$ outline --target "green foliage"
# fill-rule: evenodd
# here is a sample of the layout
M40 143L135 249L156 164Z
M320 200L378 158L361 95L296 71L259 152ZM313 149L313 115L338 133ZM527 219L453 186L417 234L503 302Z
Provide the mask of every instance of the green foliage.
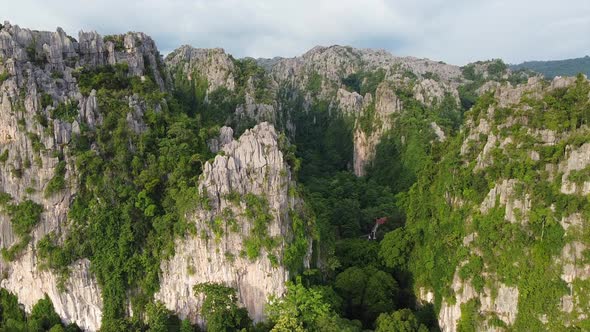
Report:
M432 142L434 135L431 131L424 133L424 128L428 128L433 120L438 119L439 115L429 110L422 104L413 98L413 92L406 87L397 89L396 94L402 101L405 111L395 119L397 126L395 130L385 133L376 148L376 153L373 163L367 167L367 176L377 183L388 185L394 193L405 191L414 183L419 172L430 163Z
M379 252L379 243L375 241L368 241L364 238L361 239L357 238L346 238L337 242L335 248L337 256L339 260L341 269L346 269L353 266L362 267L370 265L375 266L379 266L378 256Z
M436 123L444 128L450 128L453 132L457 132L462 124L463 118L463 112L457 104L455 99L452 95L447 93L439 104L435 111L438 118L436 121Z
M51 301L47 295L45 295L45 298L38 301L32 309L31 314L28 320L29 326L35 326L36 328L32 330L39 330L46 331L57 325L61 325L61 321L59 315L55 311L54 307Z
M375 107L375 103L374 101L368 105L363 111L363 112L359 118L359 125L362 131L366 133L369 137L373 131L373 127L380 127L380 124L375 117L376 110Z
M440 76L436 73L431 72L427 72L422 75L422 77L425 79L431 79L435 81L439 82L441 81Z
M568 180L579 185L580 185L587 181L590 181L590 166L586 166L584 169L578 170L571 170L568 176Z
M25 317L25 313L19 306L18 300L16 296L8 291L0 287L0 327L4 327L10 324L10 322L24 322Z
M246 205L245 215L252 224L249 236L244 240L245 248L247 256L250 260L254 260L259 257L261 248L269 252L276 246L275 241L268 233L268 226L272 219L273 218L269 210L268 201L263 197L255 195L251 193L247 193L244 197Z
M409 233L402 227L396 229L393 231L386 234L380 245L379 257L383 260L385 265L390 268L399 269L404 270L406 267L408 257L412 249L413 242Z
M588 98L590 91L590 83L580 74L573 85L567 88L557 89L544 96L541 103L531 101L529 104L533 108L530 125L535 128L554 130L559 132L572 131L590 123L590 102Z
M342 82L349 91L354 91L358 93L360 93L363 79L362 74L358 73L354 73L342 79Z
M74 75L77 79L80 90L85 96L89 95L92 89L97 90L101 88L118 91L121 93L130 88L131 84L131 80L128 76L128 65L123 63L124 64L117 64L113 66L105 66L92 69L84 68L74 73Z
M322 76L318 73L314 71L309 74L309 78L308 79L306 88L309 93L313 96L316 96L321 91L323 80Z
M41 214L43 211L43 207L40 205L30 200L26 200L18 204L13 204L8 206L7 209L8 214L11 219L11 223L14 231L18 236L23 236L28 235L34 226L39 222Z
M5 207L6 207L9 202L13 199L11 195L7 193L3 192L0 192L0 206Z
M1 73L0 74L0 85L6 81L10 76L11 75L7 72L5 71Z
M529 69L543 74L548 79L552 79L557 76L574 76L580 73L582 73L589 77L590 77L590 56L587 56L580 58L561 60L549 61L529 61L515 65L510 65L511 69Z
M353 144L352 137L353 123L352 119L343 116L331 115L328 109L328 104L324 102L313 103L311 109L307 112L300 110L294 110L293 116L295 124L297 128L294 141L297 148L297 158L301 159L301 170L298 175L300 180L305 183L308 178L315 178L332 175L336 172L346 170L349 162L352 160Z
M124 35L107 35L103 37L103 42L107 43L108 42L113 42L115 51L123 51L125 50L124 43Z
M392 331L401 332L427 332L428 330L426 326L420 323L414 315L411 310L407 309L402 309L389 314L385 313L381 314L377 319L375 332L388 332Z
M479 97L474 105L470 109L467 114L474 119L478 119L481 114L486 114L489 107L496 104L494 97L494 91L489 92L485 93Z
M194 286L194 291L196 296L203 295L204 300L200 309L200 312L206 323L208 331L235 331L243 328L247 328L252 324L248 317L247 312L244 308L240 308L237 304L236 290L232 288L219 284L213 283L202 283Z
M399 290L398 285L394 278L389 274L372 267L368 267L362 268L354 266L349 268L338 274L335 280L335 289L345 301L345 311L348 317L362 320L367 326L380 314L395 309L395 299Z
M461 317L457 325L457 332L475 332L480 330L479 325L483 319L480 317L479 310L480 305L477 299L473 299L461 305Z
M147 324L150 327L146 330L149 332L164 332L181 331L181 323L179 319L173 315L171 311L166 308L161 302L157 302L153 303L150 303L146 306ZM189 321L189 325L184 328L191 331L192 327Z
M190 320L186 319L181 320L181 324L179 332L194 332L199 331L199 329L191 324Z
M314 223L309 221L310 217L302 216L292 211L290 213L292 221L291 226L293 234L293 237L287 247L285 248L283 261L284 265L288 267L290 271L298 271L303 265L303 261L308 249L308 231L311 227L310 223Z
M37 43L34 37L33 38L31 44L28 45L25 49L28 59L35 65L40 67L44 65L48 62L47 57L48 56L44 53L39 54L37 51Z
M385 72L382 68L364 75L363 74L364 78L363 83L360 90L360 94L364 96L368 93L370 93L375 96L378 85L384 80L385 76Z
M9 155L9 149L5 149L0 156L0 162L3 164L5 164L8 159Z
M46 185L44 193L45 197L49 197L65 189L65 180L66 164L64 160L59 161L55 168L54 175L50 181Z
M55 80L59 79L63 79L64 77L63 72L57 71L59 70L55 70L51 72L51 78ZM73 67L72 65L71 67Z
M43 150L45 150L45 147L41 141L39 135L32 133L28 132L30 133L27 133L27 137L31 140L31 144L34 152L38 153Z
M462 72L463 75L465 79L473 81L477 81L483 79L483 75L476 73L476 69L474 64L470 64L466 66L461 68Z
M71 101L67 101L63 103L59 103L57 107L53 110L52 110L50 114L52 118L60 120L66 122L70 122L70 123L74 121L78 115L78 106Z
M342 79L342 82L349 91L355 91L360 94L364 96L365 94L370 93L374 96L377 88L380 83L384 80L385 76L385 72L383 69L379 69L375 71L364 72L366 71L351 74L345 78Z
M79 177L79 189L68 215L73 227L62 245L57 246L57 240L50 236L40 242L40 258L45 266L67 275L69 264L79 258L87 257L103 291L104 309L102 327L105 331L126 330L126 306L129 287L136 290L129 300L140 317L159 286L160 261L173 253L175 237L186 233L190 229L186 219L198 198L196 186L203 162L211 156L205 142L216 132L203 128L199 117L189 114L190 110L179 105L176 98L162 94L152 82L141 82L135 78L129 79L125 64L88 70L84 69L76 73L81 91L86 94L92 89L97 90L98 105L104 117L101 125L94 130L83 126L81 135L74 136L71 151ZM126 96L136 92L145 102L147 110L143 118L148 128L145 132L137 133L129 128L126 119L130 110ZM49 188L61 188L60 180L52 181L57 186ZM155 112L157 105L162 111Z
M20 253L22 253L27 246L31 239L30 235L27 234L23 236L17 242L10 247L8 248L2 248L1 250L2 258L6 261L14 261Z
M33 306L31 314L27 316L19 303L17 297L4 289L0 289L0 331L29 331L33 332L50 331L81 331L75 324L70 325L64 329L62 324L60 318L55 311L52 302L46 295Z
M236 67L235 78L236 76L236 84L239 89L238 94L243 94L249 80L252 79L254 86L254 97L257 102L269 104L272 103L272 98L269 87L269 83L270 81L265 70L257 64L255 59L250 58L234 60L234 64Z
M299 277L295 283L287 282L287 294L281 299L271 297L266 309L269 320L276 325L272 331L321 331L319 327L321 320L331 314L330 306L323 300L321 292L313 289L309 289L303 286Z
M487 70L489 75L493 77L500 77L507 69L508 68L506 64L500 59L496 59L487 65Z
M53 101L52 96L46 93L42 93L41 96L41 106L44 110L47 106L53 105Z

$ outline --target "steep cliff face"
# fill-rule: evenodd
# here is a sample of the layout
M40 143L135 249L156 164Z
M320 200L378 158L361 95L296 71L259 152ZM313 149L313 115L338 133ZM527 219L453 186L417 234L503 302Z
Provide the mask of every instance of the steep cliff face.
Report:
M87 96L80 93L75 75L76 68L83 67L89 69L107 65L127 64L130 76L150 75L160 87L165 88L160 72L161 64L154 42L143 33L128 33L107 41L95 33L80 32L79 41L65 34L62 29L52 32L31 31L6 22L0 32L0 72L4 75L0 83L0 145L3 155L0 171L0 185L4 196L11 198L4 204L0 219L0 245L3 249L3 258L0 262L1 277L0 286L16 294L28 310L48 293L58 314L67 322L75 322L84 329L95 330L99 329L102 313L101 292L96 279L89 270L89 261L84 258L73 263L68 277L64 279L55 273L42 268L36 255L38 241L48 234L55 234L58 239L63 239L68 231L68 209L77 191L77 173L71 153L70 140L81 132L81 125L93 128L101 124L102 118L94 90ZM39 206L39 212L29 230L14 230L22 215L14 212L19 206ZM131 98L128 103L139 114L129 115L129 123L140 129L143 125L141 104Z
M462 218L464 235L459 248L466 251L455 255L458 263L444 291L451 295L442 297L439 315L439 325L443 331L456 331L462 327L472 326L479 330L502 331L507 329L562 330L586 326L589 303L586 297L590 263L581 253L588 249L588 210L587 197L589 158L588 129L583 110L589 105L590 84L585 77L558 79L548 83L532 77L526 84L515 86L504 84L489 90L468 114L462 141L455 142L463 165L456 171L448 170L451 175L468 177L461 181L446 179L446 199L451 211L446 219ZM433 301L424 288L421 296L423 301ZM440 225L438 236L449 236Z
M167 67L171 70L173 75L181 75L185 76L190 80L196 80L199 78L194 76L201 75L208 83L206 89L210 92L222 87L232 91L236 89L235 75L236 69L234 63L228 54L222 49L200 49L185 45L177 49L167 56L166 61Z
M276 103L276 86L272 84L263 68L259 67L253 59L235 59L222 49L199 49L188 46L182 46L167 56L165 62L174 83L176 91L186 91L195 95L193 102L212 107L225 124L233 126L241 131L258 123L266 121L277 124Z
M403 109L402 102L396 96L390 84L386 83L381 83L378 87L375 93L376 99L373 105L369 105L363 108L361 112L361 116L357 121L354 133L354 147L353 162L355 175L360 176L365 175L366 168L375 156L375 150L383 135L390 130L393 124L393 119L394 113L400 113ZM369 119L363 118L363 115L370 116L362 113L375 112ZM372 104L371 97L368 94L364 101ZM369 122L368 126L362 122Z
M264 306L270 295L282 296L289 273L286 264L288 259L293 259L294 248L291 244L295 236L304 236L298 229L294 232L293 223L302 202L294 195L295 189L290 170L279 147L278 136L273 126L262 122L246 132L237 140L226 142L221 147L222 153L212 161L205 164L199 191L203 198L202 205L188 217L196 229L192 234L176 241L174 257L162 263L161 289L155 296L181 317L197 321L200 299L194 295L193 287L199 283L220 282L237 289L240 301L248 310L255 322L264 318ZM297 259L308 259L308 249L306 244L299 253L304 255ZM307 243L305 236L302 243Z

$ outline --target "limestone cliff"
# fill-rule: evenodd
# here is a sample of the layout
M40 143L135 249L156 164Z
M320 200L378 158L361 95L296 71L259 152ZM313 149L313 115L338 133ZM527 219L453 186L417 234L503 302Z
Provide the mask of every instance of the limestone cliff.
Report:
M238 289L239 300L248 310L255 322L264 318L264 307L269 295L282 295L289 273L285 265L286 252L293 236L293 215L301 203L293 194L295 189L290 170L279 147L277 134L273 126L267 123L262 123L245 132L238 140L227 142L221 147L221 154L205 164L199 191L204 200L201 206L188 217L197 229L194 233L176 241L175 256L162 263L161 289L155 297L182 317L197 321L200 299L194 295L193 288L197 283L219 282ZM257 241L269 242L269 245L256 245Z
M464 80L459 67L424 59L408 57L397 57L383 50L357 49L339 46L323 47L318 46L299 57L273 60L267 64L270 68L270 74L279 86L287 87L291 92L291 98L303 98L303 111L307 111L311 105L323 100L329 102L331 114L355 118L353 170L357 176L362 176L375 155L376 146L380 143L382 136L394 127L395 114L403 111L404 105L396 95L396 90L403 89L411 91L413 99L429 107L439 104L448 94L458 103L457 87ZM293 117L294 109L286 108L282 111L287 113L284 118ZM296 130L296 125L286 126L292 132ZM369 121L370 126L360 124ZM439 135L445 133L439 128Z
M36 254L38 240L51 233L62 239L66 236L68 228L68 210L77 190L77 172L70 154L70 144L72 137L80 133L80 126L94 127L101 124L102 116L93 90L87 97L80 92L75 75L76 68L82 67L90 69L106 65L127 64L130 76L150 75L160 87L164 89L164 81L160 73L161 61L153 40L143 33L128 33L107 40L95 33L80 32L78 41L59 28L54 32L31 31L6 22L0 32L0 71L5 77L0 82L0 149L4 155L0 171L0 188L14 206L29 200L43 208L38 221L29 236L15 234L6 206L0 215L0 246L12 256L12 261L0 260L1 279L0 286L15 293L28 310L47 293L52 301L58 314L67 322L76 322L82 329L95 330L99 329L102 313L101 292L96 279L89 270L90 262L84 259L77 261L71 266L69 277L65 280L54 273L40 268ZM142 126L142 105L135 98L129 98L129 104L137 113L129 116L129 123L140 130ZM57 191L48 189L52 185L63 176L63 183Z
M569 110L556 108L564 98L570 98L572 105L588 105L589 91L587 78L557 78L548 83L534 77L522 85L499 84L488 90L488 95L468 113L460 154L466 169L470 169L474 177L485 178L488 182L487 193L474 201L455 191L456 197L447 200L455 210L464 211L465 236L460 249L469 252L459 263L449 285L450 297L443 297L438 318L442 331L457 331L460 324L471 324L479 330L498 331L513 329L557 330L584 326L589 308L586 285L590 275L590 262L580 254L590 247L587 236L588 224L585 201L588 194L588 170L590 163L590 148L587 124L565 120L570 116L575 117L575 107ZM426 288L420 291L423 302L433 302L433 296ZM482 231L483 225L487 225L494 230ZM536 256L541 249L544 256Z
M231 57L222 49L199 49L184 45L168 55L166 59L167 67L171 70L173 75L181 75L185 76L190 80L199 79L193 75L200 75L207 80L207 91L210 92L222 87L232 91L236 88L235 75L236 69Z
M198 101L206 105L218 104L224 98L230 105L231 110L224 120L225 124L234 126L242 130L264 121L276 123L276 86L272 84L264 70L256 65L254 59L235 59L221 48L211 49L200 49L185 45L177 49L168 55L165 60L167 69L176 87L182 86L189 87L196 92L197 99L202 98Z

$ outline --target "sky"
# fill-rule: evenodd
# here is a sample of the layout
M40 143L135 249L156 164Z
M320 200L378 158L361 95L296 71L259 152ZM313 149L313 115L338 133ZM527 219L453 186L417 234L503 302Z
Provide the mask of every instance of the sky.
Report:
M384 49L397 56L416 56L459 65L479 60L501 58L508 63L517 63L527 60L548 60L581 57L590 54L590 0L310 0L283 1L279 0L57 0L1 0L0 22L6 20L23 28L54 31L59 26L75 38L80 30L110 34L137 31L145 32L155 40L161 53L165 54L184 44L205 48L221 47L236 57L290 57L300 55L315 46L346 45L355 47Z

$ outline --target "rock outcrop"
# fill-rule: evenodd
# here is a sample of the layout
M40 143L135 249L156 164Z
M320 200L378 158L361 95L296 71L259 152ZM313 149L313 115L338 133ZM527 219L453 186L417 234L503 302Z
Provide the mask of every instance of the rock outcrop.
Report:
M282 262L291 236L292 214L301 202L291 194L294 184L291 178L291 172L278 145L278 136L273 126L262 122L244 133L239 139L224 144L221 148L222 153L212 161L205 164L199 191L206 203L187 217L196 228L196 232L176 241L175 256L162 263L161 289L155 296L182 318L188 318L197 322L201 298L194 296L193 287L197 284L207 282L222 283L237 289L240 303L247 308L251 317L256 321L264 319L264 307L270 295L280 296L284 291L289 272ZM248 242L256 241L255 237L265 237L275 244L271 248L250 248ZM259 222L263 219L266 234L261 234L255 223Z
M439 324L442 331L451 332L456 332L458 323L461 318L461 305L466 303L471 300L477 299L480 303L479 311L483 313L493 313L505 324L509 326L513 324L516 318L518 311L518 302L519 292L517 287L511 287L501 284L495 286L497 294L493 296L491 288L484 288L482 292L477 292L469 282L463 282L456 273L453 279L451 286L456 298L454 303L443 301L439 314ZM494 326L483 325L480 330L493 331L497 331Z
M354 139L353 162L355 175L360 176L365 175L366 168L370 162L374 159L377 145L379 144L383 135L392 128L394 120L392 116L396 113L403 111L403 103L397 97L388 82L384 82L377 87L374 105L366 105L361 112L361 116L357 119L354 134ZM364 116L369 116L365 112L374 112L370 120L370 126L363 125ZM371 104L371 97L369 94L364 102Z
M199 79L193 75L200 75L208 81L207 91L210 92L222 87L232 91L236 88L235 76L236 72L235 66L231 58L224 50L219 48L213 49L200 49L185 45L175 50L166 57L166 63L172 75L181 75L185 76L190 80Z

